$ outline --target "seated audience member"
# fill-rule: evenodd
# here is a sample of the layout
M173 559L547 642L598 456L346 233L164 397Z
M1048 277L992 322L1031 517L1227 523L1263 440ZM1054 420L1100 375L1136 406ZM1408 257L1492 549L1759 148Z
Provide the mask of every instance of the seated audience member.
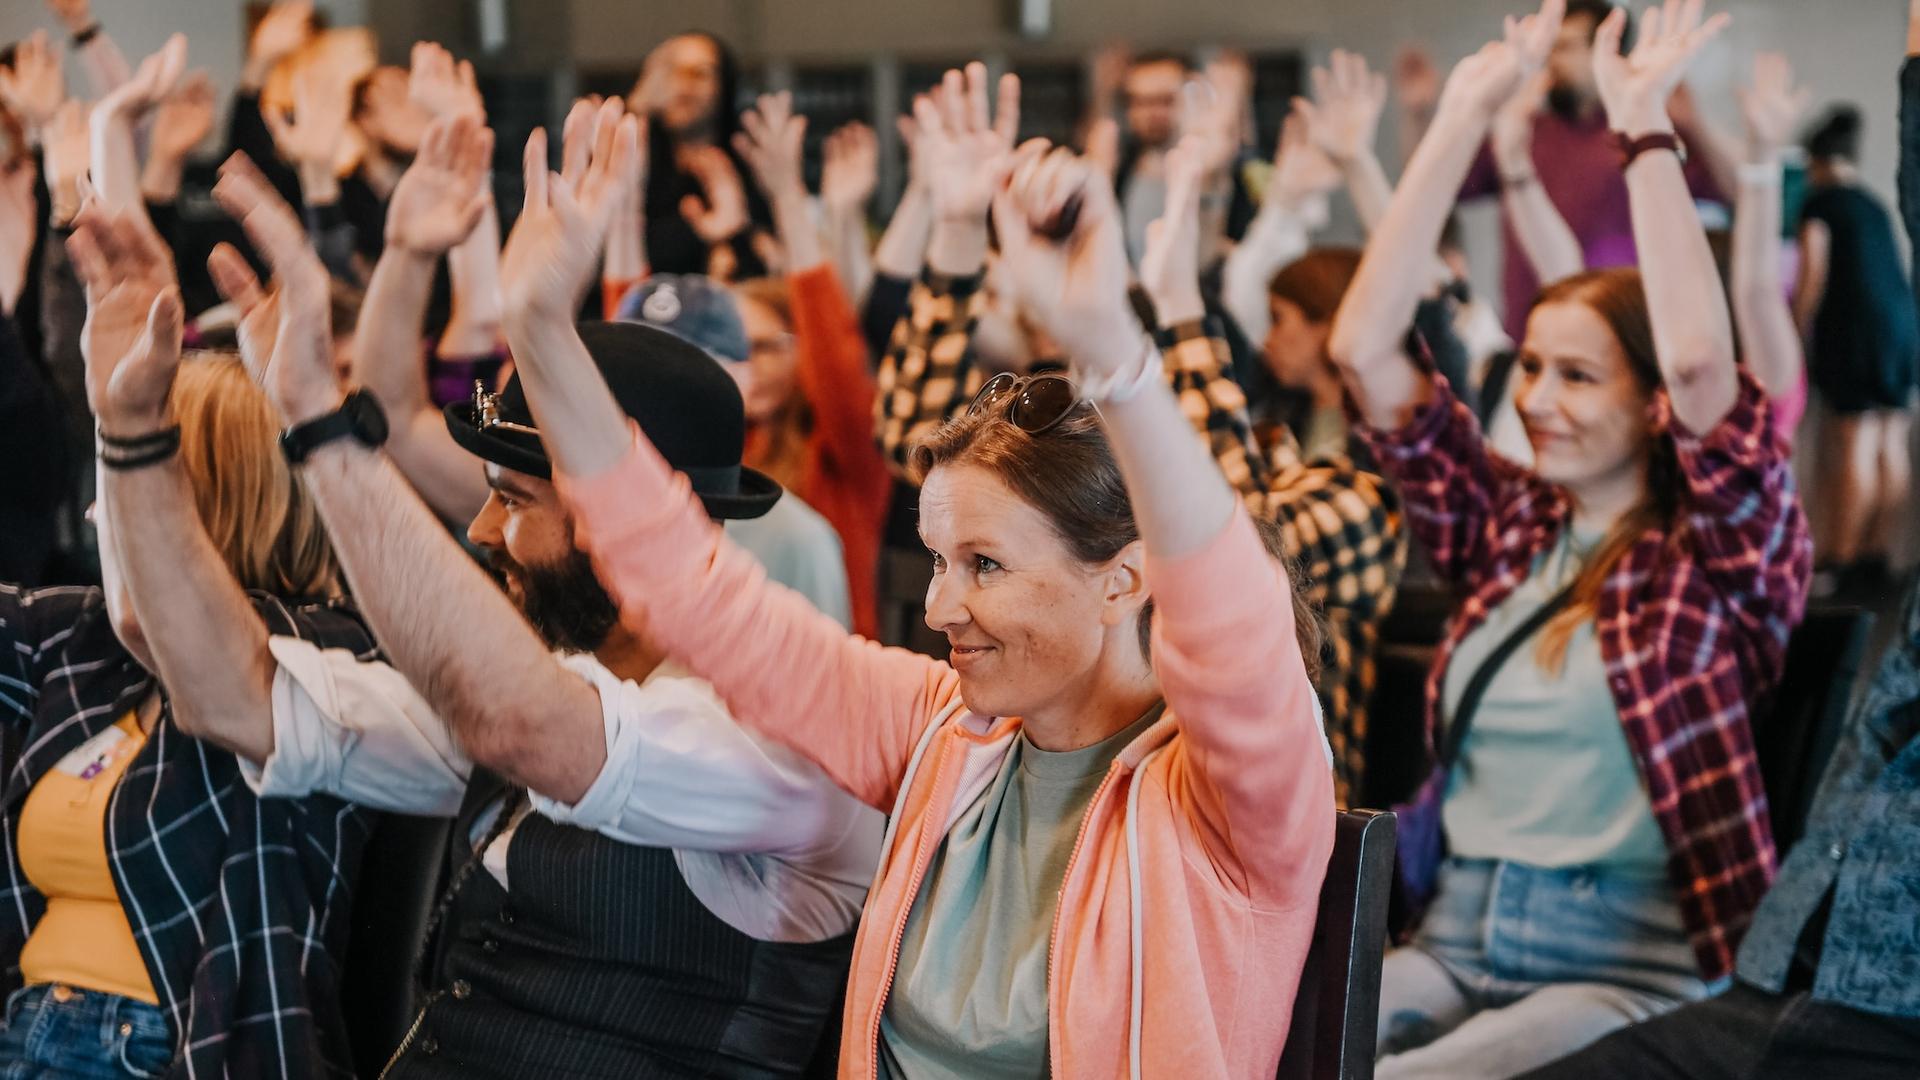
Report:
M1529 314L1515 396L1536 457L1531 471L1488 453L1473 416L1403 348L1401 334L1423 287L1404 267L1433 249L1455 191L1497 110L1547 57L1559 28L1560 0L1550 2L1454 69L1434 118L1350 287L1329 341L1383 468L1401 487L1410 523L1442 575L1464 592L1428 687L1441 763L1403 819L1402 872L1412 900L1432 900L1411 944L1389 954L1382 984L1380 1077L1511 1077L1622 1026L1700 997L1727 973L1776 862L1748 717L1779 673L1789 630L1803 611L1811 550L1783 446L1771 429L1765 392L1736 364L1726 302L1676 154L1665 103L1693 55L1726 24L1682 2L1649 12L1631 58L1619 53L1624 11L1602 24L1594 45L1596 83L1610 125L1634 137L1625 171L1642 268L1581 274L1549 287Z
M537 425L546 435L583 544L629 620L717 687L744 721L810 756L868 805L892 810L890 836L857 947L841 1047L842 1076L1125 1075L1270 1075L1277 1062L1332 840L1332 783L1307 666L1319 650L1313 614L1187 422L1129 305L1118 206L1097 171L1063 151L1019 155L991 143L983 92L955 119L961 135L1000 159L977 177L979 198L991 196L1009 279L1073 363L1075 376L1001 377L917 449L922 533L935 565L926 620L952 641L951 664L853 638L777 588L714 528L655 444L622 417L567 316L593 269L591 249L554 244L508 323L548 347L516 350ZM1198 237L1198 161L1187 160L1163 236L1169 267ZM520 229L591 227L546 193L535 161ZM1197 273L1165 301L1186 320L1201 315ZM1064 203L1079 206L1065 246L1034 233L1058 230Z
M1136 262L1145 252L1147 226L1165 211L1169 186L1164 159L1185 134L1182 123L1194 113L1188 82L1201 76L1189 60L1173 52L1145 53L1128 60L1120 88L1123 121L1120 127L1118 153L1113 175L1123 219L1129 255ZM1239 237L1256 211L1237 157L1234 153L1218 179L1218 197L1226 211L1224 221L1226 236ZM1232 89L1208 83L1203 96L1230 94Z
M1823 568L1842 578L1849 591L1884 597L1893 584L1889 564L1910 496L1913 398L1920 372L1920 322L1888 210L1864 185L1858 171L1861 118L1858 109L1842 105L1829 112L1807 138L1809 194L1803 206L1800 230L1801 271L1794 305L1809 346L1811 380L1829 414L1820 439L1821 490L1831 495L1820 516L1825 526L1816 547Z
M1617 7L1613 0L1568 0L1566 16L1545 67L1549 80L1545 106L1534 115L1530 145L1535 180L1571 226L1589 269L1635 265L1634 231L1631 227L1627 187L1617 176L1618 153L1597 88L1594 68L1599 59L1595 39L1598 26ZM1720 142L1705 131L1683 124L1679 132L1693 156L1685 171L1690 191L1697 198L1719 199L1732 184L1734 165L1719 153ZM1541 287L1513 229L1507 229L1503 259L1504 305L1507 333L1516 340L1524 336L1525 317ZM1437 78L1402 82L1399 102L1402 144L1411 146L1432 121ZM1462 200L1479 200L1503 195L1503 171L1489 144L1473 163L1458 194ZM1414 65L1431 67L1428 60Z
M342 536L341 565L393 661L390 667L256 633L203 633L194 650L233 703L221 716L222 735L245 749L247 782L266 795L296 795L318 788L389 810L455 816L443 897L421 959L424 1005L387 1074L391 1077L703 1074L798 1076L813 1057L843 988L854 926L877 855L882 822L799 756L735 725L713 689L670 660L653 635L622 623L573 540L574 525L548 481L547 444L526 409L519 382L446 411L452 437L484 461L493 492L468 531L507 584L504 596L457 546L378 448L385 424L370 397L347 394L325 351L324 271L288 208L243 157L233 158L215 191L275 272L274 291L265 293L233 249L222 249L215 276L243 312L242 348L290 428L284 440L322 515ZM699 350L648 328L600 323L587 328L597 388L614 384L625 409L691 477L709 519L752 517L780 498L777 486L738 464L744 422L735 385ZM547 177L544 133L529 141L530 179L572 192L568 226L524 214L504 257L508 296L529 296L562 249L591 267L620 187L638 181L637 123L580 102L567 128L564 175ZM395 196L396 205L431 187L419 232L444 239L470 228L483 209L488 139L468 116L433 124ZM522 360L555 346L549 337L511 334ZM201 568L198 593L222 590ZM571 307L559 314L572 346Z
M217 1075L347 1077L352 1069L337 998L356 868L372 822L364 811L329 795L263 799L243 783L236 754L196 734L221 707L190 668L173 663L172 597L152 587L183 547L196 552L229 586L213 619L352 657L372 654L373 637L339 596L338 566L311 500L280 457L271 409L232 356L180 360L183 309L164 245L135 208L116 213L95 202L81 212L70 243L90 307L83 345L100 447L96 521L106 588L0 589L0 715L6 722L8 918L0 932L9 995L0 1065L21 1076Z
M767 202L745 184L746 166L733 141L741 126L735 104L739 97L739 62L723 42L710 34L695 32L672 37L648 54L641 77L626 102L631 111L645 120L647 170L640 209L644 216L646 255L654 272L704 274L744 278L764 275L767 265L759 242L773 220Z
M800 593L841 624L853 630L853 610L841 539L827 519L788 489L779 501L761 517L725 522L726 533L765 567L773 580ZM752 401L752 386L760 366L769 362L766 347L756 352L743 317L745 307L732 291L701 275L655 275L631 290L620 306L619 318L658 327L696 345L721 364L741 387L744 401ZM752 408L748 405L749 449L752 444Z
M1610 1035L1581 1052L1529 1074L1528 1080L1581 1080L1629 1076L1660 1080L1890 1080L1920 1075L1920 947L1909 931L1920 916L1920 866L1913 857L1920 831L1920 588L1920 581L1908 588L1899 627L1865 695L1858 700L1817 793L1805 835L1788 855L1741 945L1730 990ZM1899 181L1908 240L1920 240L1920 202L1910 197L1920 183L1920 0L1911 3L1907 57L1901 72ZM1757 61L1754 91L1745 103L1751 124L1784 139L1797 111L1783 58Z
M1160 376L1176 393L1188 418L1208 441L1219 469L1257 516L1279 524L1286 556L1304 563L1300 583L1312 604L1325 609L1332 632L1320 680L1342 801L1354 794L1364 772L1365 702L1371 687L1377 622L1392 600L1405 557L1395 500L1378 478L1340 459L1305 460L1289 442L1277 444L1271 466L1253 443L1244 395L1231 375L1217 320L1202 311L1185 318L1171 309L1195 260L1175 266L1141 263L1142 284L1160 321L1157 337L1169 356ZM945 163L930 185L934 219L923 280L915 284L909 308L879 371L880 444L898 466L911 460L911 448L965 408L989 377L984 352L1012 352L980 331L988 234L985 199L995 158L978 147L1011 146L992 130L974 128L928 103L918 121L929 161ZM953 73L942 97L984 109L984 68L967 70L965 89ZM1051 326L1041 325L1043 338L1052 338Z

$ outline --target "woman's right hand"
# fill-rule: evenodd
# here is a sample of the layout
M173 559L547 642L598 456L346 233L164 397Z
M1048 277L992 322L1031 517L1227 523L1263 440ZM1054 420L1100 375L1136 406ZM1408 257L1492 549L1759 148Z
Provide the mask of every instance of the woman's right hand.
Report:
M1379 121L1389 91L1385 77L1371 72L1364 57L1338 48L1331 54L1328 67L1315 67L1312 72L1314 99L1294 98L1294 111L1305 118L1314 144L1334 162L1344 165L1374 150Z
M1782 150L1792 139L1794 130L1811 102L1811 90L1805 86L1795 87L1792 67L1783 53L1764 52L1755 55L1752 85L1738 89L1738 94L1747 132L1747 160L1754 163L1777 163Z
M1632 135L1673 131L1667 104L1686 73L1686 69L1702 48L1725 29L1732 19L1725 11L1703 20L1703 0L1667 0L1665 7L1648 7L1641 19L1638 38L1630 55L1622 56L1618 47L1626 28L1627 10L1618 7L1597 29L1593 47L1595 84L1612 129Z
M471 112L458 112L434 121L427 130L418 153L393 190L387 209L386 244L424 256L439 257L464 241L476 227L491 197L487 181L493 146L493 133Z
M1451 112L1470 118L1476 123L1488 123L1530 75L1544 67L1565 14L1565 0L1545 0L1539 12L1518 18L1506 17L1501 40L1491 42L1457 64L1448 78L1439 99L1438 113L1444 115ZM1596 67L1600 47L1596 43Z
M595 110L585 102L577 102L563 132L562 171L556 174L548 169L546 132L536 128L523 154L526 201L501 256L501 283L510 336L517 325L560 323L571 331L574 313L597 270L604 239L625 192L636 186L641 164L638 118L628 115L622 102L614 98ZM523 366L534 358L520 357Z
M985 65L977 61L967 65L965 72L947 71L938 95L915 99L915 116L922 141L919 148L937 222L982 225L1005 173L1006 157L1012 150L1019 119L1019 80L1009 73L1000 79L998 115L989 120Z

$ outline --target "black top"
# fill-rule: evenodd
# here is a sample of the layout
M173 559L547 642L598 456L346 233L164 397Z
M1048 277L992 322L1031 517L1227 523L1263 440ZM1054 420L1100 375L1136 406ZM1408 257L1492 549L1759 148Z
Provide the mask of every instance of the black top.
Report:
M1823 222L1831 236L1829 275L1813 328L1809 368L1812 382L1836 409L1846 412L1905 406L1915 386L1916 358L1920 356L1920 325L1888 211L1875 197L1856 185L1837 185L1816 189L1805 202L1802 220Z

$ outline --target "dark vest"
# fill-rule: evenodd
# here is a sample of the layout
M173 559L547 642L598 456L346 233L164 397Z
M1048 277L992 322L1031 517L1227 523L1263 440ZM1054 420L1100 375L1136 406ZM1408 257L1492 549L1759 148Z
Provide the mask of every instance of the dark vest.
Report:
M400 1080L489 1077L516 1080L532 1077L800 1077L816 1053L844 994L854 934L815 944L786 944L754 940L713 915L686 885L671 849L623 844L595 832L558 824L536 813L523 818L508 850L508 889L482 867L467 874L428 947L427 1006L388 1075ZM470 838L476 817L509 789L500 779L476 770L453 831L448 855L452 872L473 857Z

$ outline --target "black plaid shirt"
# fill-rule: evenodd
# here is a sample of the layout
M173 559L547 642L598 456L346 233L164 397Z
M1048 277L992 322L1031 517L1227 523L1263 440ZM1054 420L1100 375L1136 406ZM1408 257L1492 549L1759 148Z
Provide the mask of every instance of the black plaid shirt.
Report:
M1280 524L1288 557L1298 560L1310 600L1327 614L1329 634L1319 686L1335 761L1336 794L1343 806L1359 790L1365 770L1366 705L1374 684L1377 623L1391 605L1405 561L1406 549L1399 499L1378 475L1359 469L1347 458L1302 461L1290 437L1263 454L1254 436L1244 393L1232 376L1232 360L1216 326L1208 334L1164 345L1164 373L1189 421L1206 440L1218 466L1252 513ZM903 476L912 445L968 406L988 376L975 361L972 337L980 300L981 277L952 278L930 273L915 284L879 368L875 429L885 457Z
M332 796L261 800L243 781L234 755L180 733L164 703L159 720L110 799L105 840L116 885L157 995L183 1053L175 1058L170 1077L352 1077L338 999L338 960L344 953L353 883L372 815ZM154 683L114 636L100 590L72 588L24 590L0 584L0 760L6 765L0 829L5 848L0 947L6 993L21 987L20 953L46 902L22 872L18 842L19 813L30 790L63 756L129 713ZM344 605L290 607L258 593L252 599L269 630L372 657L375 644L354 610Z

